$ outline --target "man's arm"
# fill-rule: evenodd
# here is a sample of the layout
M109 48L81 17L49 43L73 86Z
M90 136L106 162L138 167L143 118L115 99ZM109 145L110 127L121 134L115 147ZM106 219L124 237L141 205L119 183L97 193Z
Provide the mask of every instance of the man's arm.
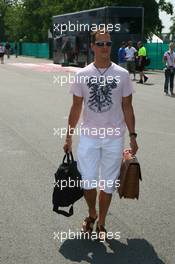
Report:
M122 99L122 107L126 124L129 132L129 134L134 133L135 133L135 119L134 112L132 104L132 95L128 95L130 96L124 97ZM138 149L138 147L135 135L131 135L133 136L130 136L130 145L132 150L132 154L135 155Z
M162 61L165 65L167 61L167 56L164 54Z
M71 151L72 147L72 136L74 129L75 128L77 124L81 113L83 100L83 97L80 97L73 95L73 104L72 104L68 120L68 125L66 138L65 142L64 147L63 146L65 152L67 151Z

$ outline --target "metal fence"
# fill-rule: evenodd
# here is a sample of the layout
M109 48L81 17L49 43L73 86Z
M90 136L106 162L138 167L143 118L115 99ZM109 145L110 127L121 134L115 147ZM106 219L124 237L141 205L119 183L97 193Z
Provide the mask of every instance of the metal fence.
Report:
M147 54L151 61L150 65L146 68L156 70L162 70L165 66L162 62L163 55L168 48L168 44L162 43L145 43L144 45L147 51ZM19 55L28 56L33 56L39 58L47 58L45 59L51 58L51 55L49 55L53 52L49 50L49 44L47 43L35 43L21 42L23 43L18 43L18 51ZM14 43L12 42L10 43L12 48L14 47ZM4 45L6 44L4 43L3 43Z
M18 51L18 55L29 56L37 57L38 58L44 58L48 59L50 57L49 54L49 47L48 43L37 43L23 42L19 42L17 43ZM10 42L12 54L14 51L14 42ZM7 43L4 42L2 42L5 47L5 45Z
M150 69L157 70L162 70L165 66L162 61L163 56L166 50L168 50L168 44L162 43L145 43L144 45L147 51L147 54L151 61L150 65L146 68ZM21 54L21 55L28 56L32 56L40 58L49 58L49 47L48 43L24 43L26 42L22 43Z
M29 56L33 56L39 58L49 58L49 48L48 43L24 43L26 42L22 43L21 54L22 55Z

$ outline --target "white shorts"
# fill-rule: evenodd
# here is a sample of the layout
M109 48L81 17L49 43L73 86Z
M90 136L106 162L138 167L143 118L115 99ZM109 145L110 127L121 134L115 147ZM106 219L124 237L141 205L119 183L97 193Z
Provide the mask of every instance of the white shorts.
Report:
M77 165L82 177L82 185L83 189L87 189L88 190L93 189L99 187L99 189L107 193L111 193L115 191L115 190L119 185L118 179L119 175L124 147L124 137L108 138L95 138L82 135L80 136L80 140L77 151Z

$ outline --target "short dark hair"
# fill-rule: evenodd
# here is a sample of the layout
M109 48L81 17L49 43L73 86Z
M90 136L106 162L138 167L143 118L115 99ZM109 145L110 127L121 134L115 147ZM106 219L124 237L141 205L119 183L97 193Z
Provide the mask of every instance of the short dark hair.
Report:
M107 31L106 27L102 27L102 28L95 31L92 31L91 34L91 43L93 43L94 44L96 40L96 35L99 34L104 34L108 33L109 35L108 29Z

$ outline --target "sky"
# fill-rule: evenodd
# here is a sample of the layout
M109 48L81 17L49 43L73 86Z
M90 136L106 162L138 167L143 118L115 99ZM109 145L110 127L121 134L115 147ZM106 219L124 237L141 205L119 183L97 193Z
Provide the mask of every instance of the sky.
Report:
M159 16L162 21L162 23L164 27L162 31L162 33L168 33L169 31L169 27L171 26L172 22L170 20L171 16L164 12L160 12L159 15ZM173 4L172 5L174 6L174 12L173 16L175 16L175 0L168 0L165 2L169 2Z

